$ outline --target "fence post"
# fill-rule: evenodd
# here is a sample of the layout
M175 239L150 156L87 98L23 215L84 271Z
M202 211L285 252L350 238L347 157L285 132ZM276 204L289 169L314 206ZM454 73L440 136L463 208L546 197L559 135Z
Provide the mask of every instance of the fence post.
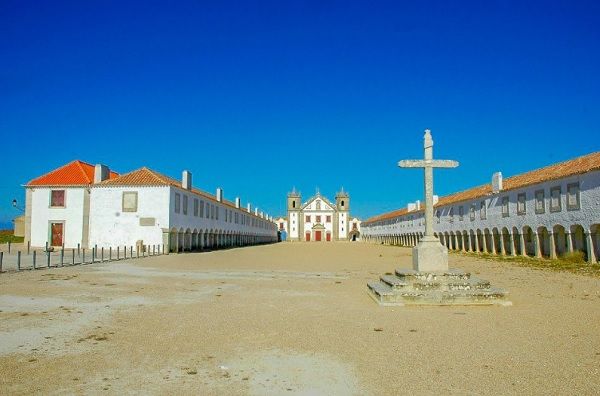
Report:
M0 273L2 272L3 262L3 252L0 251Z
M64 265L64 243L61 249L60 260L60 266L63 267Z
M152 255L155 256L156 254L156 245L153 245Z
M109 249L109 261L112 261L112 246L110 246Z
M34 249L32 258L33 268L35 271L36 267L36 252Z
M27 244L27 253L29 256L30 252L30 241L28 241Z
M95 251L95 247L93 247L92 250L91 264L93 264L95 260L96 253Z
M75 251L72 247L72 265L75 265Z
M10 238L7 243L8 247L8 252L10 255L11 251L11 243Z
M17 253L17 271L20 271L21 257L21 253L19 250Z
M81 263L82 265L85 264L85 248L83 248L82 251L82 261Z
M102 247L101 250L101 261L103 264L104 260L104 247Z
M45 250L47 253L49 245L49 244L46 240L45 245Z
M49 251L47 251L47 267L50 268L51 254L51 252Z
M162 254L165 254L164 243L162 245Z
M133 246L130 246L130 258L133 258Z
M78 243L77 246L77 252L78 256L81 256L81 250L80 243Z
M116 259L118 262L119 258L119 246L117 246L117 255Z

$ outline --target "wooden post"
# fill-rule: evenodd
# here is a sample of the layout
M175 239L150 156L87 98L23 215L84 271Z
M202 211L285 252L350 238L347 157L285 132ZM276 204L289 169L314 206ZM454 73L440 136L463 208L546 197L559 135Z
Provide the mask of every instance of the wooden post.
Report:
M2 272L3 260L3 252L0 252L0 273Z
M117 248L117 253L116 251L117 255L116 260L119 260L119 249L120 249L118 245Z
M110 246L109 249L109 261L112 261L112 246Z
M17 271L20 271L21 257L21 253L19 250L17 253Z
M10 255L11 251L11 243L10 238L7 243L8 247L8 252Z
M47 251L47 267L50 268L51 255L50 251Z
M82 253L82 261L81 263L82 265L85 264L85 248L83 248Z
M36 251L34 250L32 259L33 267L34 271L36 268Z
M28 241L27 244L27 253L29 256L30 252L30 241Z
M102 247L101 250L101 262L104 262L104 247Z
M133 246L130 246L130 258L133 258Z
M72 265L75 265L75 251L76 250L72 249Z
M61 249L60 260L60 266L63 267L64 265L64 243Z

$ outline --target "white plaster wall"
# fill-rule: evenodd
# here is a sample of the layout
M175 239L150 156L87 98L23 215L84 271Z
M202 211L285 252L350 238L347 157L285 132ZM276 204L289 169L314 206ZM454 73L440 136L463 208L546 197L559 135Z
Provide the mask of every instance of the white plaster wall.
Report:
M239 209L211 199L206 197L202 197L190 191L174 187L170 187L170 203L167 207L169 211L169 228L172 229L185 231L189 229L192 233L195 230L199 232L214 231L238 233L243 233L261 236L277 236L277 229L274 223L264 218L257 217L249 213L244 209ZM203 217L198 216L194 216L193 207L193 203L196 198L200 201L207 202L219 208L218 221L216 217L216 211L214 218L206 218L206 211ZM181 194L181 208L180 213L175 213L175 194ZM188 209L187 214L183 214L183 195L188 196ZM225 210L231 211L232 215L230 221L226 221ZM239 216L244 215L248 221L243 225ZM235 215L236 211L238 214L238 223L235 222ZM255 224L253 227L251 219L255 219Z
M90 246L106 247L127 246L135 246L138 240L142 240L145 245L161 245L163 241L163 233L162 228L168 228L169 222L168 216L169 200L169 187L162 187L126 186L120 187L113 186L109 187L93 187L90 202ZM138 193L137 212L122 212L122 193L133 191ZM140 226L140 219L142 218L155 218L155 226Z
M497 228L500 232L505 226L510 232L514 226L521 232L524 226L529 226L535 231L540 227L546 227L549 231L556 225L561 225L568 229L571 225L581 225L587 232L592 224L600 224L600 171L583 174L536 184L520 189L504 191L485 197L452 205L436 207L441 213L439 222L434 217L434 232L443 232L480 230ZM397 218L386 220L385 224L373 224L363 228L365 235L384 235L424 232L423 212L413 212ZM567 185L578 181L580 185L580 210L567 210ZM550 212L550 189L556 186L561 186L561 212ZM545 214L535 214L535 191L545 189ZM517 214L517 195L526 192L526 214ZM502 217L502 199L505 195L509 197L509 217ZM479 207L481 200L485 200L487 209L487 217L484 221L480 217ZM475 220L470 219L469 207L472 203L476 204ZM459 220L459 206L464 206L464 216L462 221ZM452 222L449 213L452 206L454 210L454 217Z
M339 222L338 226L339 230L339 234L338 234L340 239L346 239L348 234L348 217L349 219L348 212L339 212Z
M299 222L298 217L296 212L290 212L289 217L290 215L289 232L290 238L298 238L299 227L298 220Z
M50 242L50 222L64 222L63 231L63 241L66 248L76 248L78 244L82 244L83 230L83 219L84 195L87 194L86 188L82 187L70 188L57 187L53 188L47 187L37 187L31 188L31 246L38 247L44 247L46 242ZM65 208L50 208L50 194L51 190L65 190Z

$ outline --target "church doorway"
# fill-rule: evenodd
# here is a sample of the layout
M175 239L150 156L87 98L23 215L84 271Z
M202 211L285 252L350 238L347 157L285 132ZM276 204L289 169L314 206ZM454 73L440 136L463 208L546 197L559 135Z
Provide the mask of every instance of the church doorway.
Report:
M329 232L327 232L326 237L326 241L329 242L331 241L331 233Z
M321 231L315 231L315 241L321 241L322 233Z
M306 232L305 236L305 240L308 242L312 241L311 240L311 234L310 232Z

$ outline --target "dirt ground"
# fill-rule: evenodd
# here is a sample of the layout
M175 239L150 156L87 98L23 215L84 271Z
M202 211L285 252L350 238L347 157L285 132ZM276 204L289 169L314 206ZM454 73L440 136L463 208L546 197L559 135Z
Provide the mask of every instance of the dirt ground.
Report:
M410 249L357 243L283 243L204 253L173 255L126 261L0 275L0 394L201 394L205 395L272 394L335 395L369 394L600 394L600 279L535 269L451 254L450 266L472 272L509 291L511 307L380 307L367 295L365 283L399 267L410 268Z

